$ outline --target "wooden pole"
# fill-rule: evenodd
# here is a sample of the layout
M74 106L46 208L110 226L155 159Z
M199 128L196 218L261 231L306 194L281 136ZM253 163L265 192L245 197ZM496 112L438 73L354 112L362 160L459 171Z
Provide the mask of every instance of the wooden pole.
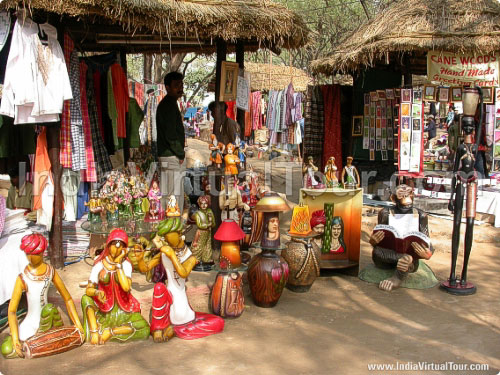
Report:
M238 41L236 47L236 61L239 65L239 67L243 72L244 70L244 42L242 41ZM240 127L240 136L242 140L244 135L245 129L245 111L241 109L237 108L237 121Z
M220 96L222 68L222 62L226 60L227 48L227 43L223 40L217 40L216 45L217 54L216 59L216 73L215 96L215 107L213 132L219 141L220 137L220 127L223 116L224 106L222 102L220 102L221 97ZM215 233L221 224L221 210L219 206L219 194L221 190L221 171L217 169L212 169L209 176L210 180L211 189L210 193L211 197L211 208L214 214L216 225L212 233ZM213 244L215 249L220 249L220 242L213 240L213 235L212 238Z
M124 166L126 166L128 161L130 158L130 129L126 129L126 136L124 139L123 146ZM127 66L127 57L126 50L122 49L121 48L119 55L120 64L125 73L128 79Z
M60 163L59 157L60 153L60 127L56 126L49 126L47 129L47 144L49 157L51 164L54 186L54 206L52 222L52 227L49 236L49 254L51 264L56 268L64 268L64 258L62 244L62 230L63 196L61 186L62 169Z

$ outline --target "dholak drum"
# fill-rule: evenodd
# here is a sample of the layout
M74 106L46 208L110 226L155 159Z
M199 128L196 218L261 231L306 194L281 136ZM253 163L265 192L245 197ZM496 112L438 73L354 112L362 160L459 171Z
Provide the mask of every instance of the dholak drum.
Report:
M84 341L84 337L77 328L73 326L74 327L60 327L51 329L43 333L39 333L26 340L23 344L23 351L27 359L28 358L35 358L52 355L68 351L82 345Z

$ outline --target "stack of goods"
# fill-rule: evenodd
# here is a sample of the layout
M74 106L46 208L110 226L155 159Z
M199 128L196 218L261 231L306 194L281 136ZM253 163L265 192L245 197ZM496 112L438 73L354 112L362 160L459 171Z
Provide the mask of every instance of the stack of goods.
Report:
M28 224L24 216L25 210L21 209L16 209L12 210L10 209L6 209L5 222L2 234L4 236L16 233L24 232L28 228Z
M75 222L63 221L62 226L63 247L64 257L77 257L82 256L86 254L89 248L90 236L89 232L82 229L82 222L86 221L86 218L83 218Z

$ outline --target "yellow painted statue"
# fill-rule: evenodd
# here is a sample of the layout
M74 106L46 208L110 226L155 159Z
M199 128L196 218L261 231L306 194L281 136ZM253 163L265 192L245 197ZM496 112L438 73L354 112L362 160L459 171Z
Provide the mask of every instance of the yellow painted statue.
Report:
M6 338L2 344L1 351L6 358L25 357L25 352L21 343L26 341L43 332L47 332L56 327L61 327L63 323L57 307L47 301L48 289L52 282L64 300L70 318L78 332L73 331L76 335L76 341L81 342L84 330L79 318L72 298L56 270L50 265L43 262L43 254L47 247L47 240L42 234L34 233L23 237L21 243L21 249L26 253L29 263L17 278L8 310L8 321L11 335ZM28 304L28 312L22 323L18 325L16 313L23 292L26 293ZM54 343L50 351L42 355L49 355L64 351L63 344ZM43 339L40 345L43 349Z

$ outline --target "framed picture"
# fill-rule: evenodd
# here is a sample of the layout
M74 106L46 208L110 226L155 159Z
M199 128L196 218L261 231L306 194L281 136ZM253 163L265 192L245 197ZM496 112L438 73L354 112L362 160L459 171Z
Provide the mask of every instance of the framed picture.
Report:
M371 149L370 152L370 161L374 161L375 159L375 153L373 149Z
M376 140L376 151L380 151L381 149L381 140Z
M363 116L353 116L352 121L352 136L362 136L363 120Z
M421 118L422 105L420 104L412 104L412 112L411 116L414 117Z
M449 102L449 97L450 89L446 87L439 87L438 92L438 101L441 102Z
M401 92L401 101L404 103L411 103L412 91L411 89L402 89Z
M404 130L409 130L410 128L410 117L408 116L403 116L401 119L402 122L401 127Z
M388 159L388 157L387 150L382 150L381 153L382 159L383 161L387 161Z
M391 100L393 100L395 98L394 93L394 89L386 89L386 99Z
M495 160L494 163L494 171L496 172L500 171L500 160Z
M386 91L384 90L377 90L377 95L379 100L385 100L386 98Z
M409 142L410 140L410 136L411 132L409 131L402 131L401 134L401 142L404 143Z
M436 91L437 87L433 85L425 85L424 88L424 100L429 101L435 102L436 100Z
M370 93L365 93L364 96L364 103L365 105L369 105L370 103Z
M237 94L237 86L239 70L239 66L238 63L223 61L222 64L221 76L220 97L220 101L235 101Z
M397 104L393 107L393 115L394 119L398 119L399 117L399 110L400 106L401 105Z
M376 128L381 128L381 119L377 119L376 122Z
M422 90L420 89L416 89L414 90L413 91L413 103L418 104L422 103Z
M387 127L392 127L392 118L388 118L387 121Z
M400 98L401 96L401 89L396 89L394 90L395 96L395 98Z
M376 112L377 118L380 118L381 116L381 108L383 107L377 106Z
M413 127L413 131L420 131L421 129L421 119L419 118L414 118L412 121Z
M494 102L493 92L493 88L491 87L482 87L483 96L483 100L484 104L493 104Z
M376 91L372 91L371 93L370 91L370 102L377 102L379 99Z
M495 101L496 103L500 103L500 88L495 88Z
M386 118L386 108L387 107L383 106L381 108L381 118Z
M496 117L495 120L495 130L500 130L500 117Z
M370 140L370 150L374 150L375 148L375 140L376 139L372 138Z
M370 116L370 107L369 105L365 105L364 108L364 116Z
M411 104L407 103L402 103L401 106L401 116L410 116L410 108Z
M374 105L370 105L370 115L371 117L375 117L376 113L376 107Z
M452 87L451 90L451 101L454 102L461 102L462 100L462 88L460 87Z

